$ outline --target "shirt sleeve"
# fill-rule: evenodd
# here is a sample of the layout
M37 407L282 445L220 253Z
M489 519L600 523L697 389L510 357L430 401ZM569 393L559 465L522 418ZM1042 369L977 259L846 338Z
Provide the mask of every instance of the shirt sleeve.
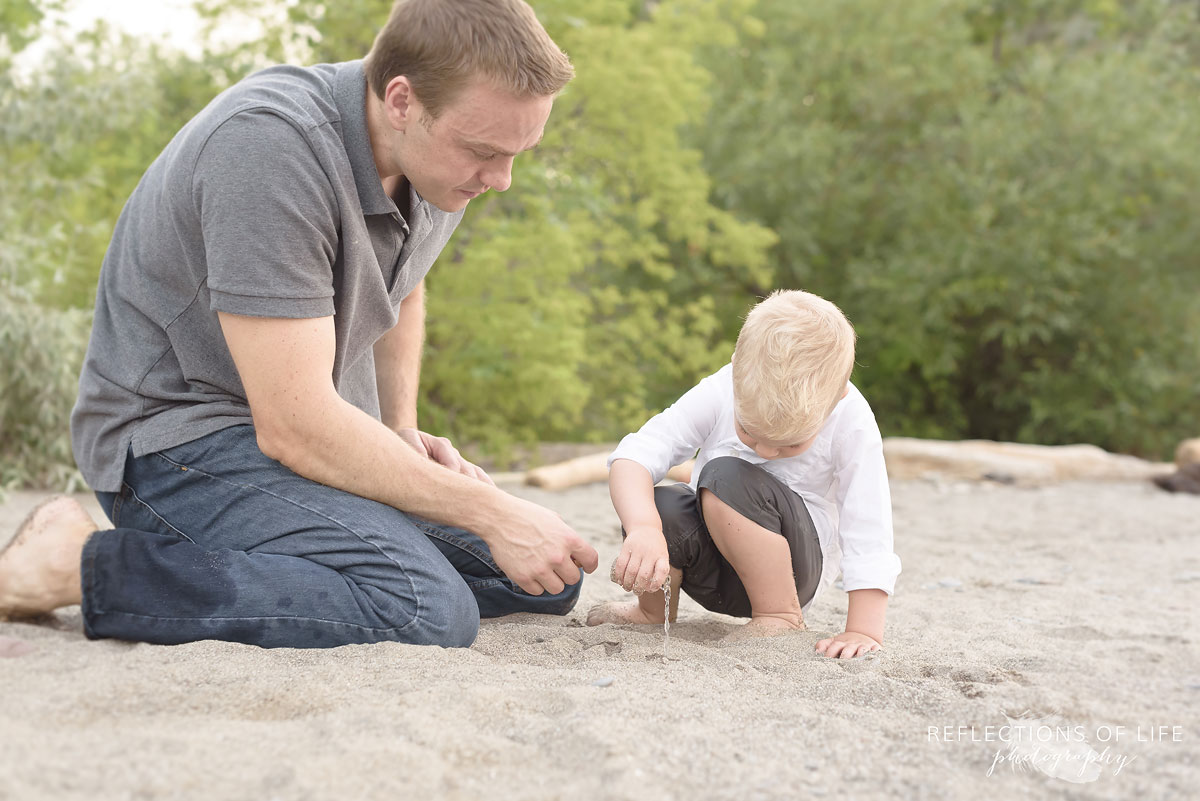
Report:
M672 467L693 457L714 429L718 419L722 403L721 380L725 369L704 379L665 410L647 421L638 432L627 435L609 457L608 466L618 459L629 459L643 466L651 473L654 483L661 481Z
M833 454L838 485L836 497L839 511L839 537L842 553L841 569L844 589L848 591L860 589L881 589L892 595L901 566L899 557L893 552L893 530L890 494L882 446L882 438L872 416L867 410L866 418L857 420L844 435L835 439Z
M199 215L208 273L207 280L212 310L252 316L295 318L323 317L334 314L333 266L338 248L339 213L333 186L304 135L290 121L267 109L250 109L231 116L210 135L197 159L192 179L193 202Z

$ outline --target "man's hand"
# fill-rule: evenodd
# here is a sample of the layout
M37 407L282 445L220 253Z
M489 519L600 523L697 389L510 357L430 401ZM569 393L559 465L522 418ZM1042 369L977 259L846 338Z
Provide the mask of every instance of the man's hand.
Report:
M400 428L395 430L398 436L420 454L452 470L495 487L491 478L479 467L464 459L447 438L434 436L414 428Z
M612 567L611 579L625 589L639 594L661 590L670 570L667 545L661 530L650 527L628 529L621 550Z
M498 567L523 590L531 595L556 594L581 580L580 568L590 574L598 566L598 553L555 513L536 504L513 496L508 496L511 502L508 523L486 540Z
M847 631L833 637L821 640L816 645L817 652L832 658L848 659L863 655L871 651L877 651L881 649L881 644L873 638L865 634L851 631Z

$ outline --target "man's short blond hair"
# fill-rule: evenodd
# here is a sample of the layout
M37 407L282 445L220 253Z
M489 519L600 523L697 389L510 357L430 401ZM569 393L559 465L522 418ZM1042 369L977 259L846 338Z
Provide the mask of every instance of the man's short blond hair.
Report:
M733 377L736 415L743 428L752 436L764 438L782 446L807 442L818 433L845 392L854 365L856 333L841 310L831 302L808 292L796 290L778 290L755 306L750 312L738 336L733 362Z
M522 0L398 0L363 64L369 88L382 100L388 83L399 74L408 77L415 94L432 117L436 117L471 79L483 77L520 98L556 95L575 74L568 58L551 39L528 4Z

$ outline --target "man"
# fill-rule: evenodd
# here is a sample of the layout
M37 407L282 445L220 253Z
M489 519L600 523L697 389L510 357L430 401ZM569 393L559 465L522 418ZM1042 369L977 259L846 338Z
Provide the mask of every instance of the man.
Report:
M598 554L552 512L502 492L448 443L417 430L416 399L424 320L423 279L474 196L510 186L513 157L539 142L555 96L573 71L523 0L399 0L365 61L261 71L223 93L181 131L148 170L119 218L100 276L95 321L71 428L76 459L117 529L100 533L77 502L58 497L32 513L0 560L0 616L34 615L81 602L86 635L161 643L221 639L265 646L322 647L383 640L467 647L476 636L479 618L524 611L564 614L574 606L583 569L593 571Z

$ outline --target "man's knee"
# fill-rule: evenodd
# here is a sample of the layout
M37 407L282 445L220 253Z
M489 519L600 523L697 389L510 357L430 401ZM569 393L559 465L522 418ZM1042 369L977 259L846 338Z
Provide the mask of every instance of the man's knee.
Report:
M432 645L444 647L470 647L478 633L480 618L478 606L472 593L458 577L454 576L454 581L417 591L415 606L412 600L390 596L375 601L375 612L385 633L382 639L416 645Z

